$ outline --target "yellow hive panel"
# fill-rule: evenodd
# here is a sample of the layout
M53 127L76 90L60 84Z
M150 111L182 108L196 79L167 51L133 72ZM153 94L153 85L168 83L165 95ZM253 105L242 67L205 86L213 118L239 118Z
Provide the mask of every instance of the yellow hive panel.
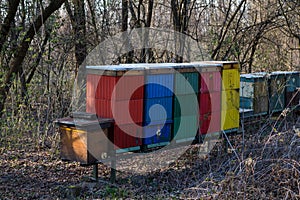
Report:
M230 63L223 63L223 69L231 69L232 68L232 64Z
M240 105L240 101L239 92L238 90L225 90L227 91L222 91L222 110L230 110L234 109L239 110Z
M222 71L222 90L226 90L239 89L240 87L240 77L239 70L237 69L226 69Z
M227 130L237 128L239 127L239 110L233 109L231 110L222 110L221 115L221 130Z
M223 69L229 69L233 68L235 69L239 69L239 65L238 61L205 61L205 63L221 64Z
M64 160L77 161L83 164L92 164L102 159L104 159L102 155L107 155L108 149L107 139L108 130L104 128L103 132L99 130L94 130L90 131L80 130L76 129L76 127L72 127L60 126L61 146L61 158Z
M235 69L239 69L240 67L238 63L234 63L236 64L233 64L233 68Z

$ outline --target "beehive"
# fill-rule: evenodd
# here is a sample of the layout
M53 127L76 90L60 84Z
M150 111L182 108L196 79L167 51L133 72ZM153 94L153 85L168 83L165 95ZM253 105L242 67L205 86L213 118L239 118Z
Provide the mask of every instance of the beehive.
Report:
M158 74L152 74L146 75L145 88L145 99L155 98L166 97L171 97L173 96L174 78L174 74L159 74L159 70L158 72L157 70L154 72ZM172 72L170 69L170 73Z
M240 86L240 108L247 109L251 109L254 115L255 114L267 114L268 110L268 81L267 74L265 73L254 74L256 73L252 74L244 74L240 76L241 85Z
M145 87L144 110L144 122L149 124L150 120L150 115L151 107L156 104L160 105L162 108L152 113L153 115L151 119L153 121L172 120L173 104L173 100L174 80L174 76L172 68L167 66L161 66L152 64L152 65L148 64L145 79ZM166 114L167 118L162 120L162 117Z
M173 121L173 106L174 84L174 72L172 64L146 64L145 75L145 91L144 106L143 129L143 145L147 145L148 147L152 145L158 145L165 142L170 142L171 138L171 128ZM161 135L153 135L157 133Z
M96 113L99 117L112 118L115 120L114 127L114 136L112 140L115 145L115 150L120 148L125 149L139 148L142 143L142 129L144 102L144 94L145 70L143 66L139 65L118 65L116 66L87 66L87 94L86 111ZM139 124L139 126L135 125Z
M222 110L226 111L227 110L239 110L240 105L239 96L239 91L237 90L225 90L227 91L222 91Z
M281 72L273 72L270 74L269 87L269 111L270 113L277 112L282 112L285 107L285 93L286 83L285 74Z
M199 123L199 104L198 100L199 86L199 73L193 64L182 63L182 64L173 65L176 70L175 78L174 95L174 120L173 131L174 131L173 135L175 142L184 142L193 140L197 134Z
M209 134L212 133L219 132L221 129L221 120L220 115L221 117L221 111L215 111L217 112L213 112L200 115L200 128L199 132L201 135L209 133Z
M295 92L300 86L300 72L296 71L292 72L282 72L285 74L286 78L286 91L289 92Z
M115 66L87 66L87 97L92 97L96 99L109 100L116 100L116 101L132 99L143 99L144 93L144 70L141 66L121 65ZM140 85L142 87L136 87Z
M286 107L292 107L299 106L300 104L300 91L298 91L300 87L300 72L285 72L286 80L286 84L285 99Z
M221 130L228 130L226 131L237 129L239 126L239 97L240 81L239 66L238 62L225 61L223 62L218 62L223 64L221 73L222 77L222 99L221 126Z
M210 72L202 72L200 78L201 78L200 83L200 92L202 93L217 92L221 91L221 80L222 82L220 71L214 71Z
M200 112L199 121L199 134L203 135L204 134L208 134L220 131L221 104L221 76L220 72L222 64L210 63L202 63L198 69L200 73L199 82L199 99L200 109L199 114Z
M129 150L127 151L134 150L138 150L142 144L143 130L142 123L133 124L131 123L132 124L115 125L114 128L114 139L113 137L114 148L115 150L124 149Z
M113 147L109 145L109 141L108 128L112 127L113 121L112 119L98 119L87 120L83 119L63 118L56 121L59 126L61 151L61 157L63 160L76 161L82 164L94 164L102 160L107 159L110 154L109 152Z
M221 85L221 89L222 91L231 90L235 90L239 92L240 83L239 68L239 63L235 61L205 61L204 63L219 65L220 65L221 71L221 78L222 82ZM221 111L221 126L220 124L221 130L234 130L239 127L239 107L238 109L234 109L228 110L222 108ZM224 95L227 93L222 92L222 99L228 100ZM233 122L233 120L235 120L238 122ZM228 117L232 116L230 119ZM226 102L225 106L228 103ZM224 106L224 101L223 104Z

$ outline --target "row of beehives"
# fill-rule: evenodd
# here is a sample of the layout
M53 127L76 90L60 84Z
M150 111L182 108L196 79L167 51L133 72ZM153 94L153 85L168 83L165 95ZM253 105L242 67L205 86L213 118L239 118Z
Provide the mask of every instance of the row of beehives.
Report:
M299 105L300 96L300 92L298 90L300 86L300 72L293 71L295 72L277 71L279 72L266 73L264 72L248 74L244 74L240 76L241 85L240 90L240 103L241 111L246 117L255 115L259 115L270 114L283 111L286 108L291 107L295 107Z
M239 90L240 86L239 65L235 62L198 62L200 63L178 64L173 63L165 64L133 64L113 66L87 66L87 91L86 112L91 113L96 113L98 117L105 118L113 118L115 121L113 142L115 145L116 149L124 149L131 150L138 149L142 146L150 147L160 145L165 145L172 140L176 140L176 142L191 141L198 135L214 133L223 130L231 130L239 127Z

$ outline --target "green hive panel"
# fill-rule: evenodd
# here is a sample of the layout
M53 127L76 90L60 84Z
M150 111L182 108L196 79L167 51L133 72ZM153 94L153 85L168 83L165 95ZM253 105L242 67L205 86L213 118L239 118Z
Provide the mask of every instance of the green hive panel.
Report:
M174 140L178 140L187 139L193 139L197 134L198 129L199 125L198 116L181 116L183 117L178 117L174 118Z
M187 72L183 73L176 73L175 80L175 91L174 89L175 95L181 95L198 93L199 89L199 74L196 72Z
M190 95L178 95L174 97L174 117L186 116L195 115L193 116L198 115L199 111L198 95L192 94Z

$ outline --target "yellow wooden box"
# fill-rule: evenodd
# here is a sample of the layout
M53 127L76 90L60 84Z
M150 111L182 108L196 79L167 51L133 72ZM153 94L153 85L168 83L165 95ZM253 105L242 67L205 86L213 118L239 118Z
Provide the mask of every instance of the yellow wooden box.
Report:
M221 130L228 130L236 128L239 128L239 110L235 109L230 109L232 110L222 110L221 115Z
M82 164L93 164L99 161L107 158L108 154L108 144L106 134L107 136L107 129L104 130L104 132L96 131L91 131L79 130L74 127L68 127L60 126L61 144L61 157L63 160L76 161L80 162Z
M231 69L229 68L235 69L239 69L239 63L236 61L224 61L222 62L223 66L223 69Z
M222 70L222 90L226 90L239 89L240 87L240 78L239 69L226 69Z
M234 109L239 110L240 104L240 99L239 90L225 90L227 91L222 91L222 108L220 109L225 110L230 110Z
M221 64L222 69L239 69L240 67L238 61L205 61L201 63L216 64Z
M112 148L109 141L109 136L112 136L112 120L110 119L89 120L68 118L64 118L56 121L59 127L60 139L60 147L61 159L64 160L80 162L82 164L94 164L106 159L110 156L110 151Z

